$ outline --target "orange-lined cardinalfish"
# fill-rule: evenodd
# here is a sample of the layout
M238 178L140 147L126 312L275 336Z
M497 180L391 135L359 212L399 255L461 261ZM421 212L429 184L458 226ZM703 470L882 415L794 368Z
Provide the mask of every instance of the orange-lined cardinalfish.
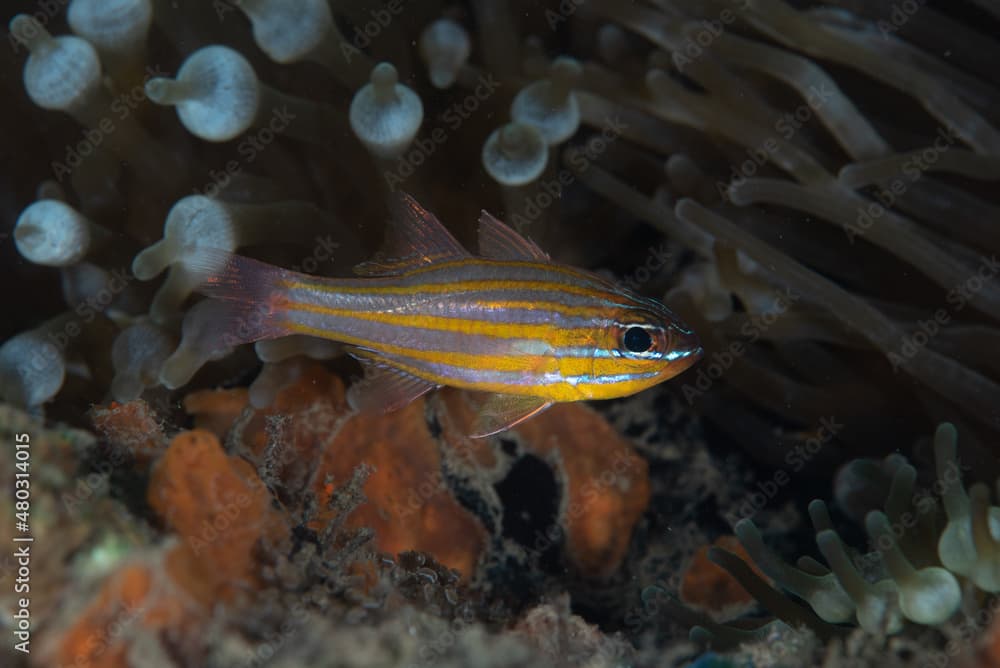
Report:
M226 340L235 344L301 333L341 342L365 366L365 379L349 389L348 402L355 410L399 408L440 385L490 393L479 412L473 437L482 437L505 430L559 402L622 397L641 391L685 371L703 355L696 335L662 303L638 295L592 273L555 263L535 244L483 210L479 223L480 257L468 253L437 219L406 194L395 200L383 251L356 267L354 273L367 278L333 279L298 273L239 256L226 256L198 291L234 306L236 317L228 317Z

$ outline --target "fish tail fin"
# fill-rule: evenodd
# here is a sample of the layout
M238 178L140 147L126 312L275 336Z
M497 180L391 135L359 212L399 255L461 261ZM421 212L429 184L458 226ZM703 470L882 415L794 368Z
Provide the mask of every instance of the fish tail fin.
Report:
M196 291L220 303L217 311L219 334L222 342L229 346L286 336L293 333L288 316L289 303L287 282L297 274L291 271L249 258L218 250L211 249L199 251L185 261L186 267L204 278Z

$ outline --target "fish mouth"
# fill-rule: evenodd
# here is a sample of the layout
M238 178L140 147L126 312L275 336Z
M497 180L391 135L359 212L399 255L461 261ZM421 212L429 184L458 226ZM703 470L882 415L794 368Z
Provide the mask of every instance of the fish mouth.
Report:
M677 328L675 332L675 338L672 352L672 359L669 368L671 374L676 375L688 369L700 360L704 354L704 350L697 336L693 331Z

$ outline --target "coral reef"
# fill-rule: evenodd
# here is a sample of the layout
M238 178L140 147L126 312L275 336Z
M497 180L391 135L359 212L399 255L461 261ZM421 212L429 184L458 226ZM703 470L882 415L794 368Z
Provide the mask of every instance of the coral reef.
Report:
M316 578L315 565L294 562L294 554L309 554L298 542L306 539L330 550L336 542L343 554L333 563L324 560L324 569L336 568L340 577L354 581L351 600L374 601L387 596L387 587L441 615L473 614L464 582L474 580L490 540L484 523L459 503L445 484L441 451L451 446L430 434L423 400L389 416L352 415L346 408L339 379L315 364L296 382L279 391L273 407L258 411L248 406L245 393L216 392L187 402L188 408L215 426L234 414L225 438L242 456L226 455L217 436L205 430L180 431L165 448L162 429L143 400L93 410L95 425L111 448L101 454L138 466L156 446L160 449L148 483L147 504L176 538L121 559L86 606L72 614L45 648L45 656L61 665L84 661L96 665L127 666L139 650L138 638L168 635L170 645L193 661L201 661L206 648L196 629L210 619L217 605L237 611L270 594L274 578L294 578L299 587ZM607 553L610 536L622 536L611 544L626 545L632 522L622 524L617 512L631 496L604 480L606 511L588 509L587 516L609 537L594 545L592 528L580 524L581 512L562 515L559 533L567 535L568 559L584 569L598 562L606 572L622 557ZM595 414L580 407L570 407L570 418L555 411L548 430L551 451L562 443L601 443L611 430ZM560 652L538 626L550 623L581 625L563 600L558 611L529 613L518 628L543 655ZM608 662L628 650L591 628L592 639L583 644L571 633L572 652L606 653ZM576 467L564 472L566 486L573 489L590 476ZM357 551L364 545L400 560ZM483 618L500 613L480 603ZM574 458L585 463L594 457L585 451ZM573 432L577 423L585 426L586 432ZM574 437L573 433L587 433L592 439Z
M717 538L711 546L704 546L695 553L686 567L678 593L680 600L688 606L716 617L730 618L747 611L754 601L753 597L740 585L738 580L709 559L709 550L713 548L725 550L736 554L746 561L750 558L743 547L734 536L722 535ZM757 574L763 576L758 569Z
M843 633L842 624L855 624L872 636L900 634L907 622L942 628L946 633L969 625L982 634L1000 609L997 548L1000 544L1000 507L991 505L989 488L978 482L968 494L963 486L960 462L956 458L956 432L953 425L941 424L934 437L936 477L927 488L916 488L917 470L900 455L890 455L881 464L873 459L848 462L838 477L837 494L840 505L863 518L869 541L868 551L848 551L833 525L826 503L817 499L808 506L816 536L816 543L827 565L807 556L799 559L796 567L786 563L765 545L760 532L751 519L743 519L734 527L740 542L735 551L718 545L706 550L707 559L723 568L782 622L769 622L752 630L716 625L692 628L692 637L724 644L765 638L779 627L804 626L823 638ZM782 596L763 579L762 572L792 597ZM959 649L968 658L975 653L974 646ZM756 573L746 566L751 561L759 569ZM876 500L872 507L865 507L864 500Z
M440 447L426 428L423 402L419 400L403 409L385 416L359 415L348 418L335 432L315 464L317 474L314 478L320 503L325 503L333 481L346 479L361 461L375 467L363 489L368 501L347 519L346 526L374 529L376 549L392 554L413 550L431 553L438 562L461 573L467 579L474 574L487 542L486 532L479 520L444 490L434 489L442 483ZM405 502L414 494L426 497L415 508ZM399 439L397 434L408 434L406 439Z
M198 598L206 604L229 600L241 590L253 586L257 575L251 552L257 543L278 540L289 531L281 516L271 508L271 497L251 465L244 460L226 455L214 435L196 430L177 435L154 469L149 482L148 501L151 507L182 540L181 546L173 553L175 559L187 561L191 566L186 572L206 584ZM216 570L225 563L225 571Z
M608 577L616 571L629 546L630 529L644 512L649 501L647 470L645 461L632 452L631 446L623 439L597 414L579 405L569 404L556 407L546 415L518 426L517 432L525 441L524 449L545 460L553 461L559 467L559 481L566 492L558 514L559 522L566 534L566 547L569 559L585 574L596 577Z

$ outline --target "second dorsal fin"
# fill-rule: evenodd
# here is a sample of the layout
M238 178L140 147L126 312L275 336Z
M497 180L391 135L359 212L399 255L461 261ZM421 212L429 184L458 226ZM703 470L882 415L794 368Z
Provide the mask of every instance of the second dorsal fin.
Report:
M392 275L399 274L434 262L469 257L470 255L433 214L426 210L410 196L399 192L391 204L391 216L387 226L385 242L381 250L370 260L355 266L355 273L367 276Z
M479 242L479 251L482 256L502 260L521 260L550 261L549 256L531 240L524 237L516 231L487 212L483 210L479 218L478 238Z

